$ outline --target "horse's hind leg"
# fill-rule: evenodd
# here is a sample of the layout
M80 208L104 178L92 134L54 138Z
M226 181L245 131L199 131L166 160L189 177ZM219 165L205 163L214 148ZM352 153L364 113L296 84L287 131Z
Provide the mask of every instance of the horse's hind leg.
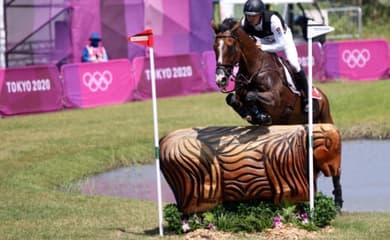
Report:
M333 191L335 204L336 208L340 211L343 206L342 192L342 188L340 182L340 176L334 176L332 177L334 189Z

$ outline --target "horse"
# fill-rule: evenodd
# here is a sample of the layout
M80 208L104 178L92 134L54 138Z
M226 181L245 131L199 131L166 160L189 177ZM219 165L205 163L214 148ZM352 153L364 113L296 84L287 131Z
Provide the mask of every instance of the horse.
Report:
M308 122L308 116L303 110L303 105L301 101L302 92L296 90L291 82L291 76L294 69L288 62L279 57L274 53L262 51L256 44L253 38L244 31L241 27L240 21L233 18L228 18L218 25L214 22L210 23L215 33L214 49L217 63L216 70L216 84L224 93L230 79L234 79L235 85L233 92L229 92L226 101L240 116L252 124L267 125L275 124L277 125L304 124ZM313 88L313 96L317 96L313 102L313 123L328 123L333 124L333 120L330 112L330 106L329 101L324 92L317 88ZM335 201L337 207L342 208L342 193L340 181L340 176L332 176L333 181ZM264 117L259 122L253 121L253 112L260 111ZM238 66L238 72L234 76L233 71L236 66Z
M246 118L250 123L262 125L279 124L305 124L308 120L307 113L304 112L301 97L303 93L297 90L294 84L291 80L294 69L287 61L277 56L277 54L263 51L257 46L253 38L244 31L240 26L240 22L232 18L227 18L221 24L217 25L212 21L211 25L215 33L214 49L217 63L216 70L216 85L224 92L228 84L228 80L232 78L235 83L234 93L230 93L226 98L227 103L243 118ZM313 88L313 96L317 95L313 102L313 123L333 123L327 96L319 88ZM259 110L266 117L259 122L253 122L253 112ZM237 73L234 77L233 70L237 64L239 68Z

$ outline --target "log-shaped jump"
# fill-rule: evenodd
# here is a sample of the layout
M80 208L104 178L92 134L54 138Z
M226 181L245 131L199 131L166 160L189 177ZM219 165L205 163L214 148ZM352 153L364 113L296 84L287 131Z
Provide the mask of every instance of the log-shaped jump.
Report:
M184 213L204 212L224 202L245 201L251 200L270 201L275 203L290 202L299 202L309 200L308 144L307 127L303 125L277 125L266 127L253 126L239 127L206 127L182 129L170 133L160 139L160 152L161 170L175 196L178 207ZM333 176L339 179L341 172L341 138L339 132L333 124L314 124L313 139L314 179L316 179L320 171L326 176ZM335 193L337 189L340 196L335 196L342 204L341 187L338 181L335 185Z

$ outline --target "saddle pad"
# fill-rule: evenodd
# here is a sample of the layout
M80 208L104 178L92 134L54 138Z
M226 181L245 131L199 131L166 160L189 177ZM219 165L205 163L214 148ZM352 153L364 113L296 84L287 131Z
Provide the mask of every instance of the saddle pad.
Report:
M287 84L290 90L295 94L299 96L301 95L299 91L297 89L294 82L293 81L292 77L287 68L281 60L282 59L278 58L283 67L287 81Z
M299 91L296 88L295 83L294 83L291 75L287 69L287 68L281 60L279 58L279 60L282 64L283 68L285 72L285 74L287 81L289 89L295 94L299 95L299 96L301 95ZM317 88L313 86L312 89L312 98L315 99L322 99L321 91L320 93Z
M318 99L318 100L322 99L322 95L320 91L315 87L313 85L312 90L312 98L314 99Z

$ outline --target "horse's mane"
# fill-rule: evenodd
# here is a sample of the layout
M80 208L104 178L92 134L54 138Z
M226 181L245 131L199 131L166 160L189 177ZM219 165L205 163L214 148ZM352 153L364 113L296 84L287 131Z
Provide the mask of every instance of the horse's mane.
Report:
M219 30L219 32L224 32L232 29L238 22L238 20L234 18L228 18L224 19L218 26Z
M241 21L234 18L225 18L219 25L219 32L233 31L231 32L233 33L231 34L236 35L235 31L240 31L242 37L247 38L243 41L246 41L246 44L252 44L255 42L253 38L242 29L240 22ZM238 26L238 27L235 26L239 25Z

